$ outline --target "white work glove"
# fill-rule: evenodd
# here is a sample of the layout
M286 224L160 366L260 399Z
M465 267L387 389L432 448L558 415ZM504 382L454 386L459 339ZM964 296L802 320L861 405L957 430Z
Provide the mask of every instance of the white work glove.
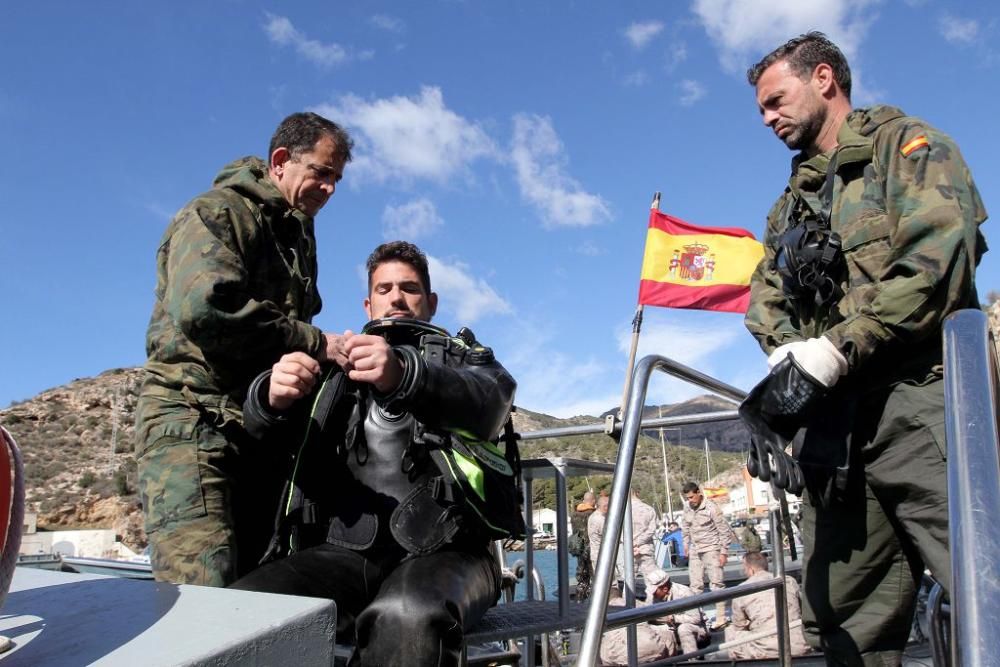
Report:
M801 341L797 341L785 344L775 349L768 358L768 366L770 370L790 354L806 373L827 388L832 387L848 369L847 360L839 350L826 337L821 337Z

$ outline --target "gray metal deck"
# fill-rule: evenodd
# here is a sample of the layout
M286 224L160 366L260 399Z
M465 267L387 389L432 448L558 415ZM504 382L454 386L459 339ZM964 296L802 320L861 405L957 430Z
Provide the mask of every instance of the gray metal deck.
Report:
M12 639L15 647L0 656L2 667L77 667L81 665L332 665L335 606L332 601L185 585L176 585L105 576L67 573L18 567L0 616L0 634Z

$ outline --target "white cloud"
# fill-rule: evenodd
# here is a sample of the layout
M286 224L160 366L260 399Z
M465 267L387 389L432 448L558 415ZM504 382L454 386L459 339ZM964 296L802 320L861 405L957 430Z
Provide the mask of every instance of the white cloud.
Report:
M467 120L446 107L441 90L436 87L423 87L418 95L411 97L399 96L369 101L347 94L335 104L324 105L316 110L320 114L344 123L353 130L358 146L357 156L351 166L352 178L370 178L379 182L395 179L425 178L443 183L456 174L468 174L468 164L480 157L496 157L496 149L492 140L478 125Z
M660 354L686 365L694 367L704 366L720 350L747 333L737 326L717 327L707 323L703 326L651 321L647 320L642 327L636 359L651 354ZM631 327L622 326L616 333L618 350L627 354L631 340Z
M651 20L652 21L638 22L633 23L626 28L624 32L625 36L635 49L639 49L643 48L657 35L664 29L664 25L661 21Z
M667 72L672 72L682 63L687 59L688 55L686 44L680 40L672 43L667 52L665 60L665 68Z
M530 410L562 418L584 415L596 416L620 403L620 394L608 389L606 379L610 370L606 365L592 359L579 360L547 347L534 348L530 358L526 358L522 349L513 360L503 362L518 382L516 404ZM592 391L594 387L603 387L599 392Z
M514 133L511 150L511 155L522 196L538 209L546 225L565 226L588 226L600 223L610 218L610 212L604 198L584 191L579 183L565 173L566 159L563 146L555 132L550 119L535 115L519 114L514 117Z
M323 43L317 40L308 38L296 28L288 18L266 13L267 21L264 28L269 38L272 42L281 46L291 46L301 57L323 67L330 67L342 64L352 59L352 54L344 47L335 43ZM368 59L373 56L373 51L365 51L355 56L359 59Z
M485 315L509 314L513 312L511 305L504 299L484 280L473 276L468 265L461 262L449 264L432 256L428 256L429 271L433 290L439 294L439 307L453 313L460 325L470 325Z
M144 205L145 210L162 221L170 221L178 211L169 209L156 202L149 202Z
M638 70L627 75L623 80L625 86L639 87L646 84L649 78L645 71L641 70Z
M607 249L598 245L593 240L588 240L573 249L578 253L587 256L599 256L607 253Z
M737 71L760 59L764 55L791 38L812 30L821 30L842 49L849 59L856 54L870 24L877 16L873 9L881 0L771 0L765 5L752 5L744 0L694 0L693 10L720 51L720 60L727 69Z
M973 19L964 19L950 15L943 15L939 21L939 26L942 36L949 42L957 44L969 44L975 42L979 34L979 25L977 21Z
M663 314L655 315L647 311L647 318L642 328L636 355L636 363L645 356L653 354L660 355L701 372L720 377L720 372L714 367L722 357L722 351L735 343L746 343L747 334L740 326L734 326L727 314L713 314L699 313L702 317L691 318L689 312L682 315L672 310L670 321L661 320ZM649 387L646 400L647 404L673 403L711 392L685 381L655 373ZM616 332L617 347L626 360L631 341L631 327L623 325ZM676 321L683 317L687 322ZM700 323L691 324L692 320Z
M503 364L517 380L518 386L515 404L529 410L563 418L584 415L596 416L620 403L620 395L615 395L616 388L607 381L616 369L592 357L583 359L568 354L556 338L555 329L550 323L536 323L519 320L511 323L506 329L512 344L505 345L500 341L496 341L503 349Z
M420 198L398 206L387 205L382 213L383 237L387 240L399 239L413 241L428 236L444 224L433 203L425 198Z
M678 85L680 92L679 102L683 106L691 106L703 98L706 94L706 90L704 86L698 82L693 80L683 80Z
M377 28L391 32L397 33L401 33L405 31L405 25L401 19L385 14L376 14L370 18L370 23Z

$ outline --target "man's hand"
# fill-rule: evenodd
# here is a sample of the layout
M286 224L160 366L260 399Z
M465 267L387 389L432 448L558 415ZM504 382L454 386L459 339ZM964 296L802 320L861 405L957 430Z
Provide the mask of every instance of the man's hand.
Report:
M719 563L720 567L724 567L726 565L728 558L726 553L724 552L720 552L719 557Z
M381 393L389 394L399 386L403 376L403 369L399 360L386 340L380 336L357 334L346 331L343 337L344 349L347 356L347 363L344 367L348 372L349 378L355 381L370 383Z
M825 337L821 336L816 338L788 343L776 348L767 359L770 370L791 354L805 372L826 388L832 387L848 369L847 360L839 350Z
M281 411L288 409L296 401L309 394L315 385L320 369L319 362L303 352L296 351L282 356L272 368L268 397L269 406L274 410Z
M344 349L345 339L352 333L348 330L342 335L327 333L324 332L325 346L321 349L318 361L322 362L327 361L332 361L345 369L348 362L347 354Z

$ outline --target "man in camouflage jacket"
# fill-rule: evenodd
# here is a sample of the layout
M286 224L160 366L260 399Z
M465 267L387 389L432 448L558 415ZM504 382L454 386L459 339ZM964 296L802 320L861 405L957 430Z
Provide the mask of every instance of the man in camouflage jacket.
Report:
M139 483L156 579L223 587L254 567L268 545L274 508L283 480L266 448L248 443L242 427L242 403L252 379L286 352L297 349L320 358L340 359L339 337L324 333L309 322L320 310L313 217L333 193L351 156L351 140L339 126L315 114L297 113L283 120L272 139L267 163L251 156L226 165L215 180L213 189L191 200L172 220L158 248L155 302L147 334L147 377L141 389L136 418Z
M764 121L789 148L801 151L793 161L790 183L769 214L764 257L753 276L746 325L769 355L772 371L750 396L763 387L766 392L784 378L794 387L810 387L807 401L775 410L801 431L793 449L805 479L802 526L806 563L803 570L805 632L810 644L824 650L830 664L898 664L912 617L916 585L926 565L947 590L951 586L948 544L941 329L943 318L957 309L978 306L973 272L987 246L978 229L987 213L955 142L926 123L887 106L851 110L850 69L840 50L820 33L808 33L781 46L747 72ZM802 249L813 250L811 267L824 279L803 290L805 273L797 272ZM839 238L842 253L832 252Z

